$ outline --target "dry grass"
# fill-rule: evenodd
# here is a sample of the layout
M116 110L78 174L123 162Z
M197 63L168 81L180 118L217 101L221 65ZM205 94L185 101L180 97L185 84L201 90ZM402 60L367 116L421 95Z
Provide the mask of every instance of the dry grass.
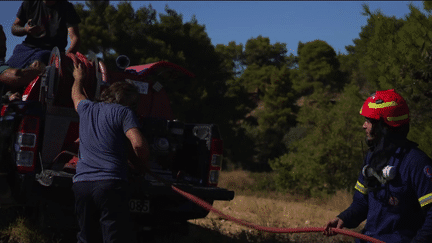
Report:
M242 171L234 171L230 172L222 172L220 180L220 186L236 191L236 195L233 201L218 201L214 203L214 207L229 215L241 219L263 226L285 228L320 227L324 226L328 220L333 219L336 215L349 206L352 200L352 195L346 192L339 192L335 195L324 199L318 199L301 197L294 195L288 195L269 191L254 193L252 189L254 183L258 182L250 178L250 173ZM343 236L339 236L328 238L319 233L297 234L282 235L276 236L272 234L258 232L225 220L218 215L211 213L205 219L191 220L192 223L216 230L227 236L237 238L241 235L248 234L256 239L248 242L292 242L353 242L352 238ZM267 239L271 239L271 241L264 241Z
M0 236L1 242L16 243L35 243L33 242L42 243L47 243L48 241L46 237L37 229L29 223L29 221L22 217L18 217L15 221L6 228L0 231Z
M260 184L259 178L272 178L274 173L249 173L251 172L236 170L238 171L228 171L230 172L223 171L220 176L219 188L220 187L235 191L236 195L240 195L251 196L261 198L267 198L289 202L298 202L318 205L327 209L341 211L347 208L352 203L352 194L345 191L338 191L335 195L331 195L324 199L318 198L306 198L306 197L294 194L280 193L274 190L272 186L268 186L268 188L257 188L256 184Z

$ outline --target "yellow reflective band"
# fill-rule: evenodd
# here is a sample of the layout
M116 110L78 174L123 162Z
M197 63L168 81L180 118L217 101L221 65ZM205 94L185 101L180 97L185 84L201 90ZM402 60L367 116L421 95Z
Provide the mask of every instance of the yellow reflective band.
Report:
M355 186L355 190L356 188L360 193L365 194L369 193L368 192L367 188L362 184L358 181L357 182Z
M373 103L368 103L368 107L371 108L375 108L373 109L380 108L384 108L393 106L397 106L398 104L394 101L390 101L392 102L387 102L379 104Z
M362 114L362 107L360 110L360 114Z
M406 119L408 119L408 114L403 115L398 117L387 117L387 120L390 121L398 121Z
M432 203L432 193L431 193L429 194L428 194L420 198L419 197L419 202L421 206L422 207L423 207L431 203Z

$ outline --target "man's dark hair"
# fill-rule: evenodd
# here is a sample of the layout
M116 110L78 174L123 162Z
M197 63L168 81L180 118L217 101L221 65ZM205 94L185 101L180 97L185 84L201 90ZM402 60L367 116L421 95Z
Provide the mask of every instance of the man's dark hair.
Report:
M100 97L98 100L99 102L112 103L116 103L121 105L130 107L131 109L136 110L139 100L139 94L138 90L136 86L130 83L126 82L117 82L112 84L106 89L102 92Z
M403 137L406 138L409 132L409 128L410 128L409 124L404 124L398 127L393 127L389 126L389 130L390 130L395 133L398 134Z

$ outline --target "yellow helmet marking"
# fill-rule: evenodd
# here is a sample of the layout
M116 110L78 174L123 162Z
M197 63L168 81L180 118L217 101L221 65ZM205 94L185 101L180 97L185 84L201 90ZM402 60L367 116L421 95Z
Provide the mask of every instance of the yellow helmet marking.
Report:
M368 103L368 107L371 108L375 108L373 109L380 108L384 108L393 106L397 106L398 104L394 101L390 101L392 102L387 102L379 104L373 103Z
M387 120L390 121L398 121L406 119L409 117L408 114L403 115L398 117L387 117Z

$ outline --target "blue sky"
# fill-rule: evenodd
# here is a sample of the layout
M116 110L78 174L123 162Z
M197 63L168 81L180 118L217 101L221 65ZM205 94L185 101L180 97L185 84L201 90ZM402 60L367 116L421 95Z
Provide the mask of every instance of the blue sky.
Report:
M231 41L245 44L249 38L255 38L260 35L270 38L271 43L279 42L287 44L288 53L296 54L299 41L306 42L318 39L325 41L333 47L336 52L346 53L345 46L353 44L352 40L358 37L362 26L367 24L367 17L361 15L363 3L368 3L372 11L381 10L383 14L402 18L409 13L408 5L411 1L130 1L135 9L151 4L158 13L165 13L164 9L167 4L170 8L183 15L183 21L188 22L194 14L199 24L205 25L207 33L211 40L213 45L220 44L227 44ZM8 39L6 61L10 56L15 46L23 41L25 37L15 37L10 32L11 26L16 17L16 13L22 1L0 1L0 23L4 28ZM423 3L419 1L413 1L413 5L423 10ZM115 6L119 1L111 1Z

